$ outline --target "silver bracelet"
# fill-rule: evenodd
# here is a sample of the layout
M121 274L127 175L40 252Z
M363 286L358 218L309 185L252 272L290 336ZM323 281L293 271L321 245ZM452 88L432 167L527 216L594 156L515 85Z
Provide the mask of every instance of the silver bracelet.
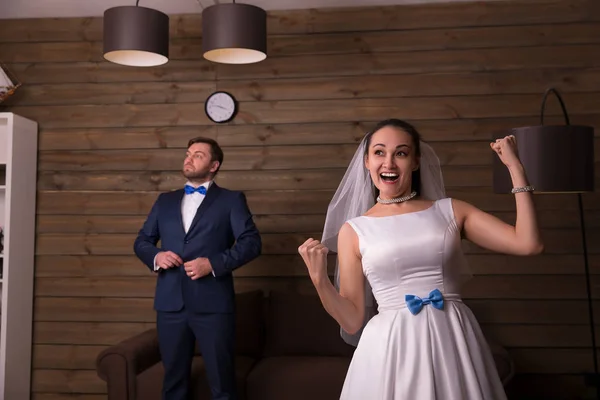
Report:
M532 192L536 189L532 186L528 185L529 186L517 187L513 188L511 191L512 194L523 192Z

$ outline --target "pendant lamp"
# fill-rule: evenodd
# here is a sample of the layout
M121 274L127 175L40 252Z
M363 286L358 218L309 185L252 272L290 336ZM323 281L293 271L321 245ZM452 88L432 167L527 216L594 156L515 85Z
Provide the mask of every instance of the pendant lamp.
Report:
M585 375L586 384L596 389L595 398L600 399L600 384L599 365L596 353L596 338L590 274L582 193L594 192L594 128L590 126L571 125L565 105L559 93L553 88L548 88L544 95L541 107L540 125L515 128L494 134L493 140L509 135L515 135L518 152L530 185L534 187L536 194L577 193L579 216L579 225L581 237L587 298L588 314L594 372ZM559 99L566 125L543 125L546 98L552 93ZM506 167L499 161L498 157L494 157L493 172L493 188L495 193L510 193L512 182Z
M235 3L235 0L231 3L217 4L202 10L202 45L204 58L212 62L228 64L246 64L259 62L266 59L267 37L267 22L266 11L258 7L252 5Z
M169 48L169 17L162 12L152 9L138 6L139 0L137 0L135 6L123 6L110 8L104 12L103 31L103 55L106 60L121 65L143 67L148 67L162 65L168 62Z

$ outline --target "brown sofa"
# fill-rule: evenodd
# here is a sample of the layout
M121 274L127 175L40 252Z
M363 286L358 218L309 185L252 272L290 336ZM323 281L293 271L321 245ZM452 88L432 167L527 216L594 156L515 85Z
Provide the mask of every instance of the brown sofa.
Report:
M237 381L240 399L251 400L331 400L338 399L354 348L348 345L340 338L338 325L323 309L317 296L272 292L266 298L261 291L237 293L236 361ZM97 359L97 372L100 378L107 382L109 400L160 400L163 372L155 329L151 329L126 340L101 352ZM202 357L198 353L192 365L192 400L210 399L209 389L205 378ZM501 378L506 385L513 375L513 364L506 351L496 343L490 343Z

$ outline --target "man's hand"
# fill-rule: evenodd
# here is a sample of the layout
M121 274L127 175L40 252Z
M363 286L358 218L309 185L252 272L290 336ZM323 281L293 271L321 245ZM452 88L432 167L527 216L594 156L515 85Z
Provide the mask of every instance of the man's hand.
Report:
M182 259L175 253L171 251L161 251L156 256L156 265L161 268L166 269L179 266L183 263Z
M184 268L188 276L193 280L199 279L212 273L212 267L209 260L206 258L201 257L184 263Z

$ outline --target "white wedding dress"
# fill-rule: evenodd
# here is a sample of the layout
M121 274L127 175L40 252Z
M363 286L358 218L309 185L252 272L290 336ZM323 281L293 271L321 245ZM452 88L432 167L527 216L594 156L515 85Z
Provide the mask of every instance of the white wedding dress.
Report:
M358 235L364 273L371 286L378 305L378 314L369 321L364 329L348 370L340 399L345 400L498 400L506 398L490 349L471 310L462 302L459 294L460 278L460 266L464 259L461 247L460 233L454 217L451 199L438 200L426 210L405 214L383 217L359 216L348 221ZM444 300L443 309L434 308L434 303L425 304L414 315L407 306L405 295L414 295L426 300L434 289L440 290Z

